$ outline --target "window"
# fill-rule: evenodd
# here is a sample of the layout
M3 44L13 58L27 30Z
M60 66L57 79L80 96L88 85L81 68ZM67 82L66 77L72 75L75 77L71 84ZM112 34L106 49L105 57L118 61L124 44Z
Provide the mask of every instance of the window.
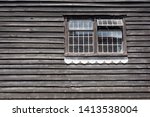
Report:
M82 19L84 20L69 20L68 25L68 52L71 53L75 54L80 53L78 54L83 53L92 53L93 51L93 22L92 20L88 20Z
M65 53L65 57L69 58L70 59L74 59L76 60L81 59L85 60L89 59L90 60L94 58L92 57L96 57L96 59L103 59L101 58L109 60L108 59L109 56L109 59L114 59L114 57L122 57L127 56L126 47L125 32L125 28L123 18L119 18L103 17L105 18L98 17L95 17L91 18L66 18L65 20L66 26L65 30L66 28Z

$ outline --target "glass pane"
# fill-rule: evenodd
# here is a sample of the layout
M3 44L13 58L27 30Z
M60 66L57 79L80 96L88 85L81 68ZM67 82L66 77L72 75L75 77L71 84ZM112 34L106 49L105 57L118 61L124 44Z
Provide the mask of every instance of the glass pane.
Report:
M122 49L121 45L118 45L118 52L121 52L122 50Z
M112 44L112 37L108 37L108 44Z
M83 46L79 46L79 52L83 52Z
M84 38L83 37L79 37L79 44L83 44L83 42Z
M78 37L74 37L74 44L78 44Z
M117 52L117 46L115 44L113 47L113 51L116 52Z
M93 46L89 46L89 52L93 52Z
M73 38L71 37L69 37L69 44L73 44Z
M89 44L93 44L93 38L91 37L89 37Z
M88 46L84 46L84 51L87 52L88 52Z
M117 38L113 38L113 44L117 44Z
M106 52L107 52L107 46L105 44L103 47L103 51Z
M102 37L98 37L98 44L102 44L103 42L103 38Z
M122 44L122 39L120 38L118 38L118 44Z
M107 44L107 37L103 37L103 44Z
M108 48L108 52L112 52L112 45L109 45Z
M88 37L84 37L84 44L88 44L89 42L88 41Z
M77 20L73 19L75 20L69 20L69 30L93 30L93 20L87 19L88 20L85 19L81 20L83 19Z
M69 46L69 52L73 52L73 46Z
M74 46L74 52L77 53L78 51L78 46Z
M101 52L102 52L102 45L99 45L98 47L98 51Z

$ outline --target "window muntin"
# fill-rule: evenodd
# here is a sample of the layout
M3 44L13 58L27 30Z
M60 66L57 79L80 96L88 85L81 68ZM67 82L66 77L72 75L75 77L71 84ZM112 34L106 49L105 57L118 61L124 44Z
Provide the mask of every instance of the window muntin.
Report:
M98 19L94 18L94 20L88 19L69 19L68 22L68 39L67 54L65 55L90 55L88 56L97 55L118 55L118 54L122 55L125 53L124 38L123 40L124 35L123 34L124 28L124 24L122 19Z
M84 20L69 20L68 27L69 25L68 40L69 38L68 45L69 47L68 52L71 53L77 54L78 53L90 53L94 52L93 45L94 47L93 43L94 45L93 40L93 21L91 20L86 20L82 19Z

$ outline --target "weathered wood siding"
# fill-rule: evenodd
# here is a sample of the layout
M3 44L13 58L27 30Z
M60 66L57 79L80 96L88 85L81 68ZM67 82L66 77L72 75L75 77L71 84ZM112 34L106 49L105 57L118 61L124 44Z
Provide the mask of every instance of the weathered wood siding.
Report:
M83 99L120 98L133 98L135 99L150 98L150 0L75 0L1 0L0 3L0 99L53 99L51 98L60 99L72 99L77 98ZM101 65L65 65L64 60L64 15L72 15L77 15L117 15L121 14L127 15L126 19L126 28L127 42L128 56L129 60L128 64L113 64L109 65L105 64Z

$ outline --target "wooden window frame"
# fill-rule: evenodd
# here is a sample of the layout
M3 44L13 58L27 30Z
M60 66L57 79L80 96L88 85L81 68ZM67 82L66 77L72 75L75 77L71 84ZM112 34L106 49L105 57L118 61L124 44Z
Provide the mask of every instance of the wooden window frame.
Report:
M123 52L119 53L120 52L116 53L118 52L110 53L102 53L98 52L98 42L97 27L97 17L93 16L94 17L90 16L84 16L86 17L78 16L73 16L75 17L69 16L65 16L64 19L65 35L65 51L64 55L68 57L89 57L87 56L92 57L99 57L97 56L105 57L109 57L113 56L111 57L127 56L127 49L126 34L126 27L125 20L124 18L120 18L123 20L123 24L124 24L122 28L122 36L123 42L122 40L123 47L122 45ZM93 47L93 51L95 52L83 53L71 53L69 52L69 48L68 41L69 43L68 34L69 30L68 25L68 21L71 19L93 19L93 44L94 42ZM111 19L111 15L110 18L108 19ZM101 17L100 15L99 17Z

